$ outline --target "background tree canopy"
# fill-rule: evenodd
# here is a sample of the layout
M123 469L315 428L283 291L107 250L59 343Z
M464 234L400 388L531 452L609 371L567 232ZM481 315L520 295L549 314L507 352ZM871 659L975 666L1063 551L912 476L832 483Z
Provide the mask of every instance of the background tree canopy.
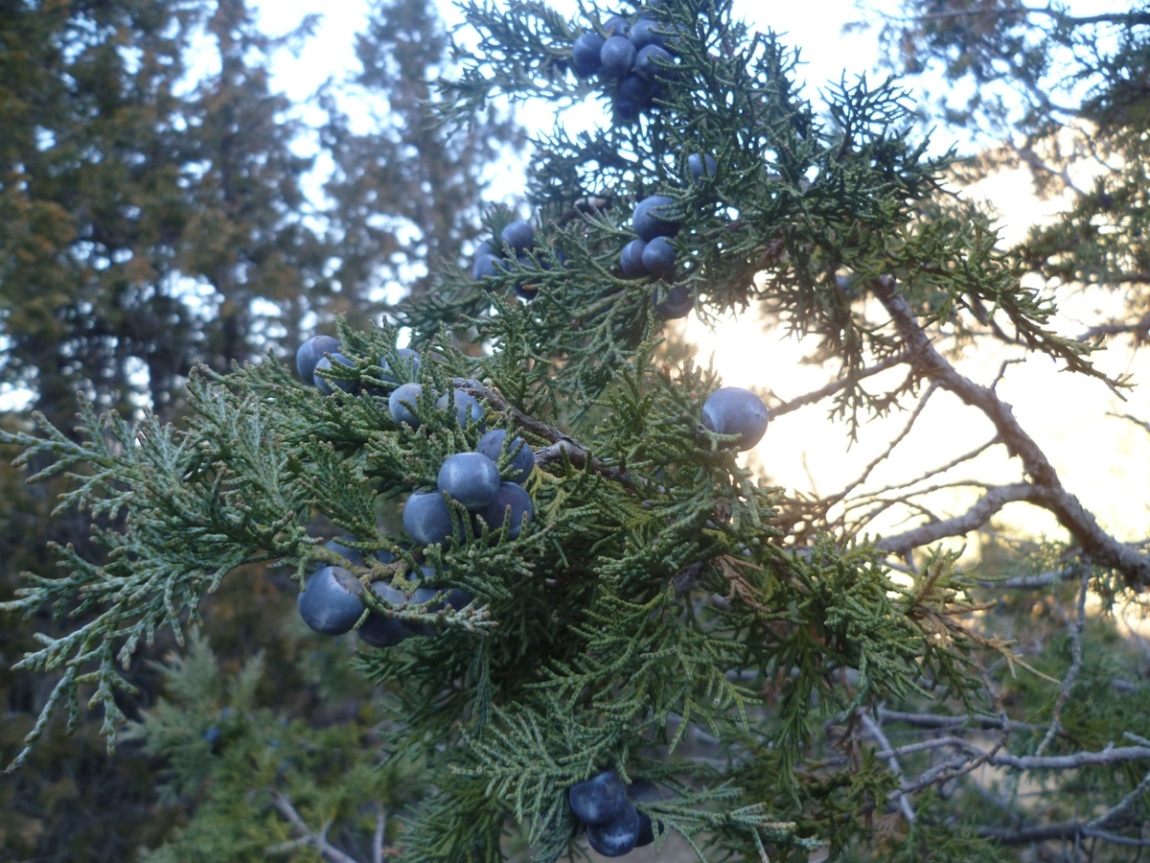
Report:
M1002 391L1016 364L1040 359L1125 401L1117 416L1079 419L1150 434L1142 384L1098 358L1141 355L1147 341L1146 122L1150 5L1103 13L1006 3L904 2L897 17L869 16L902 83L848 78L813 101L802 96L793 47L743 25L725 1L678 0L559 14L544 3L464 4L468 30L454 41L426 1L375 2L354 47L360 71L317 88L316 155L301 157L302 115L268 84L270 58L307 38L313 22L281 36L261 32L243 1L0 3L0 381L32 392L30 410L3 415L0 438L19 467L3 469L3 723L0 846L11 860L554 860L602 841L568 805L571 786L614 769L652 832L632 860L1133 860L1150 844L1150 646L1125 620L1143 619L1150 566L1145 513L1117 525L1095 512ZM675 320L688 308L691 320L722 326L736 310L762 323L764 343L792 335L823 382L785 400L756 380L774 425L802 412L829 418L844 446L899 416L885 444L822 494L774 486L771 469L735 452L708 398L725 382L697 363ZM523 437L535 467L515 484L534 512L522 533L434 493L442 466L496 428ZM1011 245L969 188L1002 168L1029 169L1037 192L1069 204ZM522 210L484 204L491 167L526 140L505 106L552 104L557 124L533 141ZM360 635L319 636L291 606L334 565L347 573ZM289 359L314 331L337 337L341 356L302 382ZM904 446L946 399L958 434L938 438L924 462ZM648 38L668 52L617 76L587 68ZM671 265L637 277L619 255L635 239L673 251ZM1121 297L1120 309L1069 325L1059 308L1093 292ZM1005 510L1041 510L1054 528L1040 537L1003 528ZM412 514L432 498L444 507L445 534L425 542ZM602 39L632 33L588 62L572 53L584 33ZM574 104L602 115L593 132L568 132L563 115ZM923 129L973 140L941 156ZM321 199L304 193L315 164L329 165ZM511 240L525 216L534 237Z

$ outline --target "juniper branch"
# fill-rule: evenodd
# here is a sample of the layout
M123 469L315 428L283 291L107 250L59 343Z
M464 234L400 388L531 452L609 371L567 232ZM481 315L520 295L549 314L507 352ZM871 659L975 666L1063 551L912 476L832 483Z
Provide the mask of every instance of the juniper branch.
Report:
M911 363L923 375L956 395L964 402L985 414L1012 455L1019 459L1033 482L1000 487L998 493L988 494L965 517L951 521L947 528L951 533L938 533L938 527L930 525L890 542L894 547L907 548L970 531L981 514L988 517L1010 500L1026 500L1050 511L1075 539L1092 562L1119 570L1131 585L1150 584L1150 557L1107 534L1079 500L1062 486L1056 471L1042 450L1018 422L1009 406L991 389L980 386L958 372L936 349L919 323L911 306L898 291L893 279L881 278L870 283L872 290L889 314L899 334L912 356Z

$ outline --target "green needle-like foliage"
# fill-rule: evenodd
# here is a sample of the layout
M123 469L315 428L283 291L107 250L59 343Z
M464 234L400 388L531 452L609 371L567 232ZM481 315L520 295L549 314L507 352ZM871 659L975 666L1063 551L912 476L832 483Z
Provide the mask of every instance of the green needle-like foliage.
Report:
M442 412L420 431L398 426L380 404L394 384L374 375L380 356L394 356L395 329L342 335L352 367L338 374L371 389L325 396L298 383L272 357L225 377L199 376L189 389L196 417L183 432L148 420L136 427L86 411L78 444L50 427L6 438L77 478L66 501L108 521L95 537L108 554L99 565L61 548L64 578L34 578L7 610L24 613L48 604L62 612L88 611L89 623L24 659L23 668L64 674L28 743L31 747L57 708L77 717L80 690L95 683L91 703L104 709L110 746L121 718L114 694L126 685L116 669L164 627L182 634L201 600L236 565L274 561L301 574L321 562L348 566L364 581L407 583L417 564L433 567L439 584L468 591L472 604L458 612L416 606L400 610L372 601L372 609L438 630L400 650L367 650L356 663L369 679L395 692L396 751L427 759L428 779L452 794L434 804L413 834L415 859L433 859L459 844L461 825L490 824L492 838L506 816L526 823L533 843L559 854L574 826L564 809L565 787L611 764L625 775L648 769L655 751L678 760L665 778L682 796L659 813L664 827L726 848L799 843L784 812L760 807L731 784L716 796L716 773L676 754L688 729L695 726L748 752L768 743L782 760L778 781L789 786L815 723L836 713L921 689L913 682L928 674L947 691L963 695L973 684L961 656L979 645L959 624L945 624L959 610L945 560L926 586L898 589L865 547L840 552L830 541L809 554L786 551L771 523L774 496L697 424L698 409L714 378L689 366L678 372L652 366L643 347L604 398L604 420L580 426L581 438L536 470L527 486L537 506L534 525L517 540L461 522L460 539L418 550L378 529L378 513L410 490L429 487L446 455L473 447L480 430L459 427ZM442 344L424 355L423 383L441 391L453 384L488 395L488 423L515 426L520 414L503 400L502 357L475 361ZM366 552L386 548L399 562L354 565L316 543L307 528L320 513ZM538 447L571 438L536 419L518 428ZM446 859L489 859L491 844L468 840ZM837 682L848 668L859 673L852 697ZM778 687L773 708L763 706L768 680Z
M4 611L28 615L44 607L78 626L25 657L21 669L60 677L16 767L59 712L78 722L81 697L102 710L110 749L125 718L116 698L130 685L119 671L164 630L183 636L200 618L200 603L237 566L285 566L301 585L318 565L345 566L364 586L364 614L394 617L419 633L393 648L361 648L353 666L386 693L384 774L336 758L348 784L369 794L393 772L416 765L430 792L407 816L402 858L417 863L502 860L514 833L544 862L566 855L581 829L567 803L567 788L604 770L657 783L661 795L635 802L654 821L658 846L675 834L705 861L799 859L822 844L837 854L856 847L868 818L911 793L857 737L841 758L819 750L816 739L838 724L854 729L886 703L956 705L972 717L997 715L986 695L986 657L1028 669L1004 641L977 628L974 580L941 552L897 574L877 543L825 529L799 543L780 520L784 494L755 475L731 448L737 437L707 430L701 407L721 382L691 361L663 364L661 319L651 303L667 283L623 278L617 264L635 202L656 192L672 199L667 214L679 220L677 277L703 321L753 305L798 334L815 335L843 372L835 409L854 425L893 408L921 382L913 373L895 391L872 396L863 386L865 365L926 351L876 311L897 284L911 320L926 326L990 306L1013 325L1021 342L1092 375L1086 348L1047 329L1051 306L1020 285L984 220L948 201L937 184L946 164L909 131L909 110L897 89L860 82L830 92L824 119L795 93L795 57L772 35L752 35L719 4L674 1L650 11L674 36L675 78L639 120L573 139L559 129L543 142L529 185L538 238L527 256L479 284L455 269L403 308L398 326L338 330L343 362L320 372L332 394L300 381L273 355L225 374L201 370L191 378L185 428L83 412L75 439L44 422L0 438L23 449L22 463L48 464L32 480L67 474L74 485L60 503L92 517L98 560L58 547L59 576L35 575ZM466 7L481 40L441 102L445 121L476 116L495 94L577 100L599 85L568 74L570 42L581 27L602 25L600 11L569 22L539 3ZM520 434L535 451L535 468L525 483L535 514L521 534L492 528L452 501L453 536L426 547L414 545L394 526L409 494L433 490L446 457L472 450L486 427ZM171 698L185 709L155 708L133 733L172 758L179 786L209 775L184 723L193 693L212 688L207 648L194 640L191 657L172 671ZM300 823L358 816L349 796L327 784L278 791L274 757L254 752L254 737L236 751L259 772L264 809L242 798L262 825L292 797L308 809ZM960 861L985 839L924 817L881 848L892 861L929 847L932 861ZM417 429L393 419L387 399L400 383L384 375L380 360L397 370L401 325L422 353ZM411 592L428 572L438 596L398 608L369 589L378 581ZM484 419L462 425L436 398L458 389L480 400ZM245 711L259 670L253 666L234 683L235 710ZM714 154L716 176L690 181L689 154ZM236 840L240 860L267 838L263 828ZM238 763L226 762L228 801L239 800ZM357 562L323 546L333 537L365 555ZM497 209L487 221L495 237L513 214ZM467 592L464 608L443 605L451 590ZM322 739L299 751L322 762ZM303 838L322 848L326 827ZM1136 776L1106 790L1126 794Z

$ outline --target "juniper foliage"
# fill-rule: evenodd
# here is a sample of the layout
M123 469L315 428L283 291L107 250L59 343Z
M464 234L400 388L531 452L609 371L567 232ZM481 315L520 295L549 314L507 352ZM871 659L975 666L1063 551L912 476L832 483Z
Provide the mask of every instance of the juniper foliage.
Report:
M860 742L887 704L910 706L964 722L1012 727L992 694L1018 678L1051 684L1078 671L1030 666L973 616L994 606L976 599L980 585L948 554L866 540L822 517L812 530L789 532L791 500L756 476L699 417L704 399L720 385L712 370L660 356L662 323L650 300L666 285L622 279L616 266L633 204L654 191L674 199L680 278L703 319L755 304L796 332L816 336L841 368L834 409L856 424L916 396L926 377L987 408L1054 506L1066 501L991 392L967 388L921 329L993 306L1033 351L1049 353L1071 370L1094 375L1087 347L1048 328L1051 305L1020 284L983 217L948 201L939 186L944 164L909 132L905 101L890 85L843 84L820 114L795 92L795 57L772 35L749 34L722 3L675 1L649 9L675 36L675 81L639 120L572 139L560 127L541 144L529 189L538 227L535 250L480 284L450 270L434 296L406 306L400 320L423 353L419 430L392 419L380 359L397 368L399 328L385 323L361 333L340 324L341 352L350 360L320 374L351 386L323 395L271 356L225 375L203 369L191 379L187 427L164 426L151 416L135 426L86 408L75 440L45 422L2 437L44 468L34 479L69 473L75 486L60 504L119 519L94 535L106 556L97 562L60 547L62 576L34 576L7 612L88 612L87 623L25 657L22 668L61 677L27 745L31 748L57 712L78 721L82 696L102 712L110 747L117 741L122 666L163 629L183 637L203 598L240 564L287 566L299 582L320 563L347 567L366 585L381 581L410 592L428 566L439 596L398 608L364 591L368 611L432 629L394 649L362 649L353 662L367 679L389 691L388 766L416 764L430 792L406 814L402 858L413 861L502 861L512 832L541 860L555 861L577 845L580 828L566 803L566 788L605 769L654 782L667 793L635 804L654 821L656 850L676 835L703 859L802 860L823 844L841 859L867 843L881 859L994 860L993 834L952 822L933 790L998 757L1000 747L955 764L922 763L917 787L906 782L881 731ZM536 469L525 485L536 506L532 525L514 540L452 508L455 535L440 544L412 548L389 526L409 492L431 489L444 458L474 447L483 429L435 406L434 394L455 388L481 400L485 426L512 429L536 450ZM602 85L573 78L565 66L577 29L602 20L592 9L570 22L538 2L465 7L481 38L459 81L446 82L445 121L476 114L496 94L580 100ZM1093 542L1081 583L1141 579L1137 554L1089 532L1066 507L1068 526ZM1130 812L1145 789L1134 771L1096 786L1114 813ZM893 392L867 391L869 368L915 355L917 364ZM387 551L394 562L354 561L322 545L328 524L359 552ZM322 851L328 833L271 794L270 804ZM715 178L688 182L690 153L715 154ZM158 708L143 722L146 740L161 746L168 712ZM181 679L208 666L204 648L195 641ZM1120 758L1145 762L1150 745L1133 735ZM453 587L471 596L462 610L438 604ZM497 209L488 221L495 237L513 214ZM490 348L480 357L460 348L462 337ZM1031 754L1004 753L1001 763L1016 766ZM930 744L901 753L911 764Z

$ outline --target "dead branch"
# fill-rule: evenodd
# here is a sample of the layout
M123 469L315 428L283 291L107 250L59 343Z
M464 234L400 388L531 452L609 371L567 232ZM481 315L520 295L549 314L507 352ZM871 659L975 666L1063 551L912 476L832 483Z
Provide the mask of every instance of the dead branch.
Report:
M911 306L898 292L893 278L878 278L871 283L872 292L883 305L911 354L911 362L919 373L958 396L963 402L979 410L990 419L1009 452L1020 460L1032 482L1002 487L1012 500L1026 500L1051 512L1081 547L1085 556L1096 564L1113 568L1122 573L1131 586L1150 585L1150 557L1108 535L1076 497L1065 490L1054 468L1042 450L1015 418L1010 405L1000 399L994 390L977 384L961 374L937 350L919 323ZM953 533L939 533L938 525L925 525L920 532L912 531L892 540L891 550L932 542L945 536L958 536L969 532L973 520L982 512L993 515L998 498L987 496L964 516L944 522Z

